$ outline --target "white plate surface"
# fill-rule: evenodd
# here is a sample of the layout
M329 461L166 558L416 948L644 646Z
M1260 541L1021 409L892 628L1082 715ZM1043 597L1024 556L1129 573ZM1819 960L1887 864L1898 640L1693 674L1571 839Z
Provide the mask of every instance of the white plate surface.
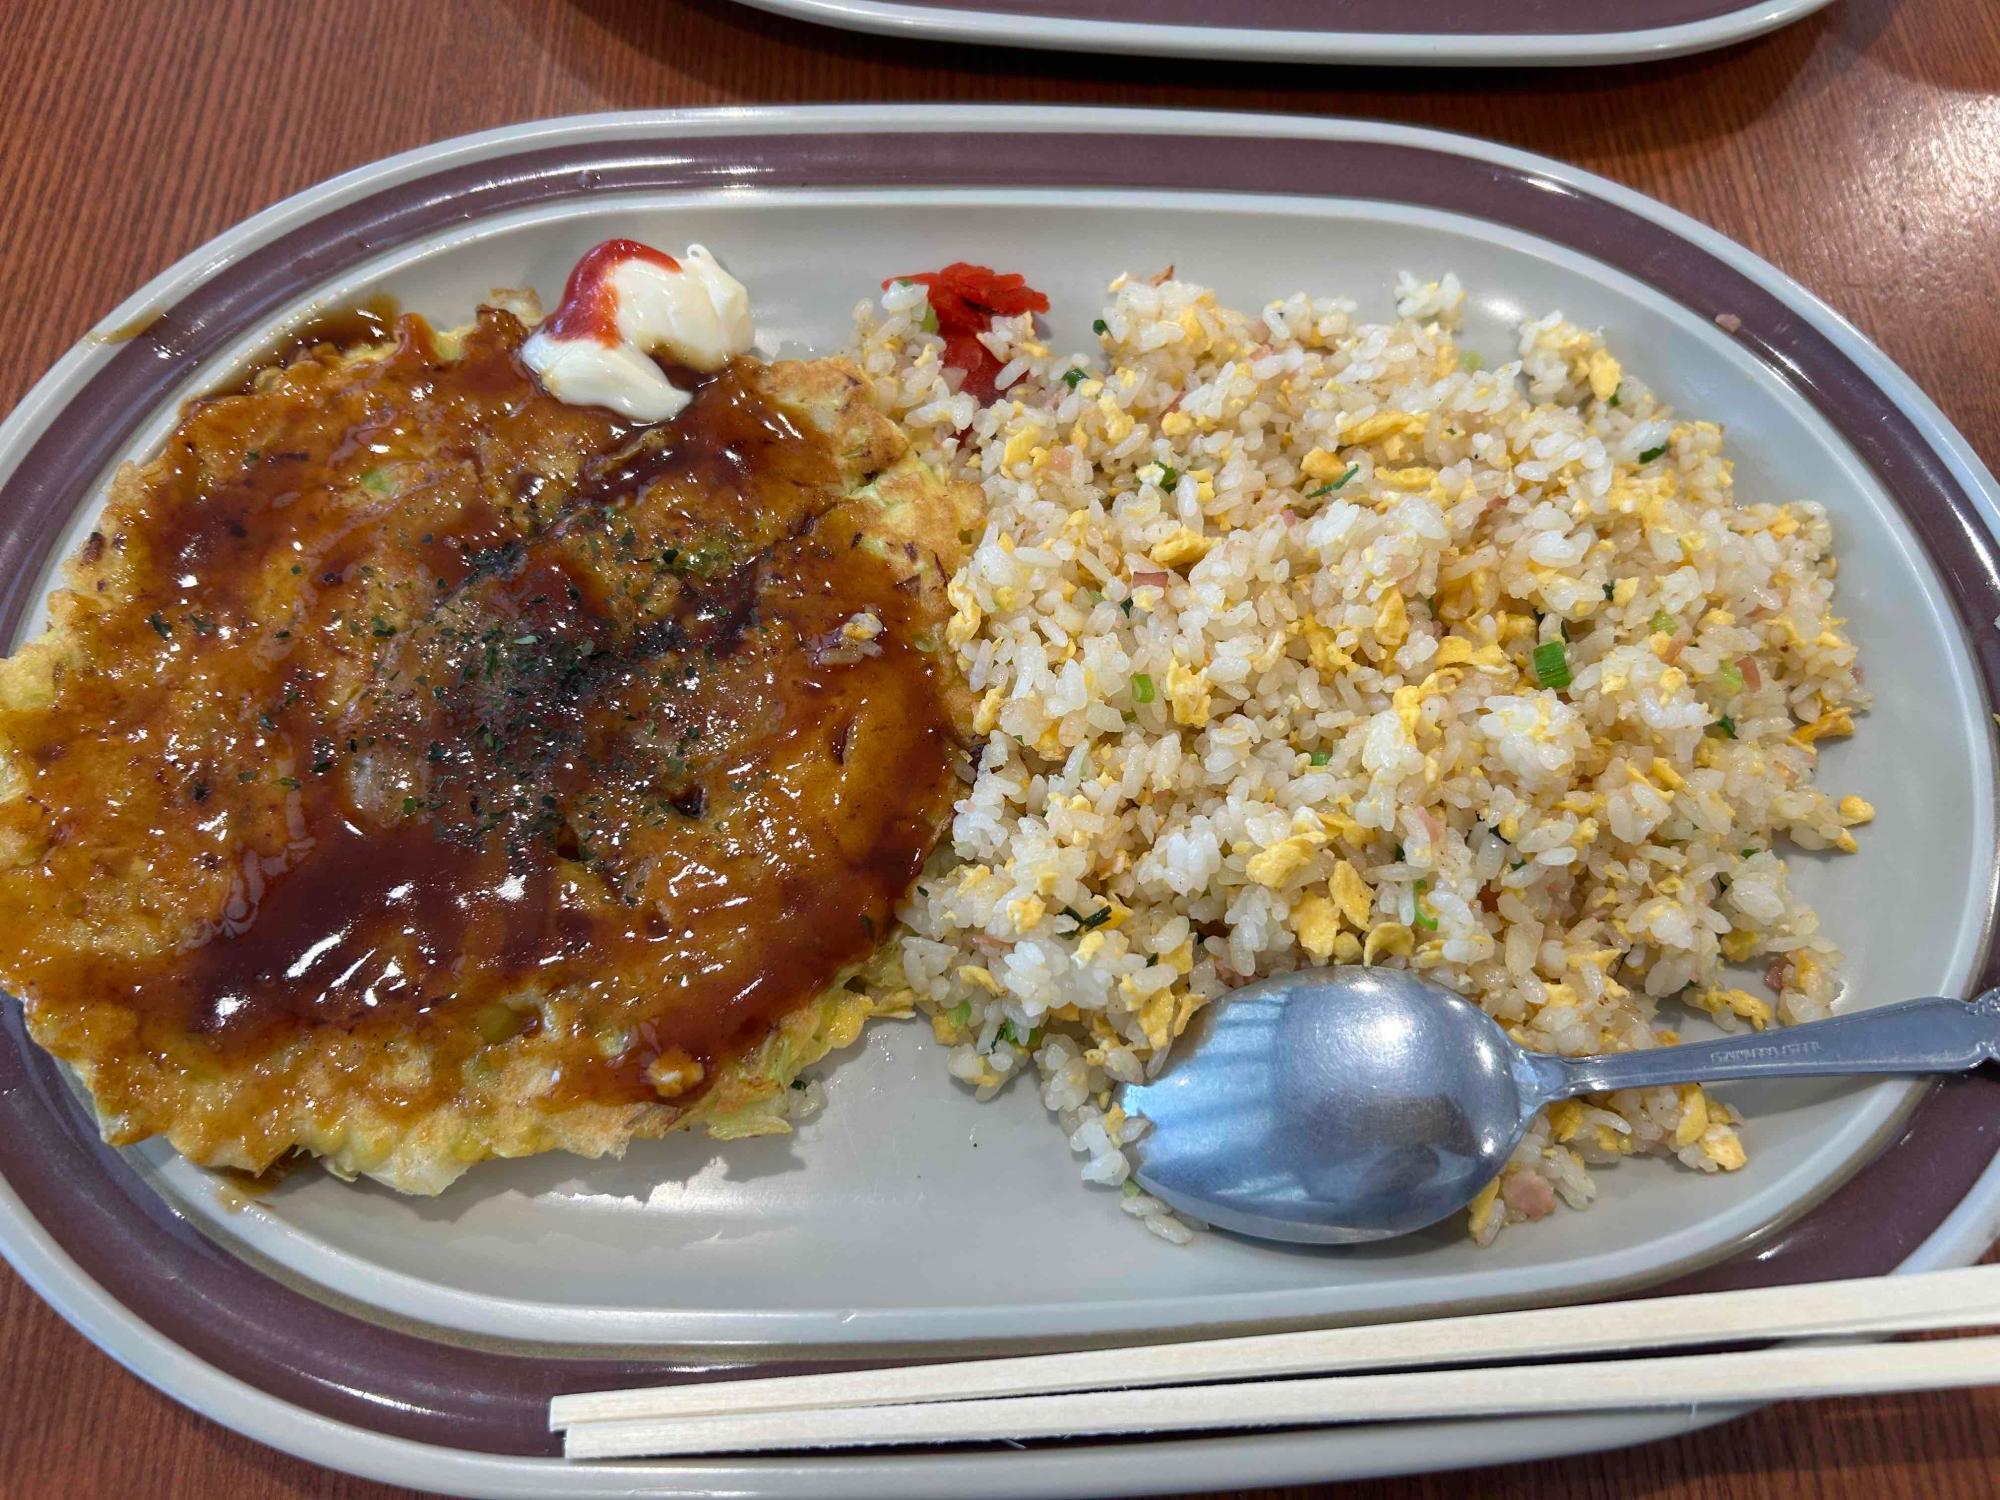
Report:
M1507 18L1512 0L1494 0L1492 26L1475 32L1425 31L1421 25L1421 3L1408 8L1415 25L1405 31L1306 29L1259 22L1254 5L1233 24L1173 24L1092 14L1086 5L1075 15L1060 14L1061 7L1015 12L1002 0L975 9L888 0L742 0L756 8L817 24L911 40L944 40L1051 50L1330 65L1483 66L1524 65L1572 66L1652 61L1723 47L1774 31L1826 6L1832 0L1746 0L1738 9L1700 20L1627 29L1511 30Z

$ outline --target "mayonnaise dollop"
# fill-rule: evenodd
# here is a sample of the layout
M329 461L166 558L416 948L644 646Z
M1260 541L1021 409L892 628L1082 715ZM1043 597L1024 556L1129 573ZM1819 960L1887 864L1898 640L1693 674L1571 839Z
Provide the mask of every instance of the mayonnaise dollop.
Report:
M521 358L549 394L567 404L605 407L637 422L652 423L673 419L690 403L691 395L674 384L650 356L658 354L697 371L713 371L750 347L754 335L747 290L701 245L691 245L677 261L628 242L610 242L585 256L572 276L562 304L522 346ZM633 254L615 253L628 244Z

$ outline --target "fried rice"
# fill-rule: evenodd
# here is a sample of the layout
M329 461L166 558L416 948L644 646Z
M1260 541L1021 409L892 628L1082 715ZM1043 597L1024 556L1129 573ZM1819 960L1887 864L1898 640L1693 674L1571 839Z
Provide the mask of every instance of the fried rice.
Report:
M990 519L952 586L950 639L980 700L977 773L874 975L878 1006L927 1012L954 1075L986 1097L1031 1067L1089 1182L1121 1191L1123 1208L1168 1240L1190 1228L1132 1182L1126 1150L1146 1129L1112 1104L1112 1087L1157 1073L1195 1012L1250 978L1326 962L1408 965L1476 1000L1526 1046L1570 1055L1671 1044L1690 1015L1731 1031L1822 1017L1839 990L1840 955L1789 883L1788 852L1850 851L1872 808L1814 785L1820 743L1851 732L1868 699L1833 600L1836 565L1826 510L1810 498L1739 505L1719 425L1677 416L1591 332L1552 314L1521 325L1514 357L1489 369L1457 341L1464 294L1455 278L1399 280L1394 323L1362 322L1352 301L1301 294L1243 312L1172 276L1114 281L1088 351L1059 352L1025 316L996 319L981 341L1002 365L990 406L958 387L920 285L898 285L858 311L857 362L925 459L984 488ZM1549 1109L1469 1214L1475 1239L1592 1198L1594 1169L1642 1153L1711 1173L1744 1164L1736 1113L1693 1084L1595 1096Z

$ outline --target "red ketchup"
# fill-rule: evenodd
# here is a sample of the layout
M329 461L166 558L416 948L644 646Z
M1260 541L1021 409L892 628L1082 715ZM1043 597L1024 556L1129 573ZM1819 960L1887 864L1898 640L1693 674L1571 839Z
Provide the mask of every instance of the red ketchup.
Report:
M956 261L935 272L888 278L881 284L885 289L899 282L912 282L925 286L938 331L946 345L944 364L964 374L960 389L973 395L982 405L991 402L997 393L994 381L1003 364L976 337L987 331L994 317L1047 312L1050 305L1046 296L1028 285L1020 274L998 273L987 267Z
M617 326L618 298L610 279L616 268L629 261L645 261L677 274L682 269L678 261L663 252L631 239L610 239L590 249L577 262L568 278L560 304L539 330L554 340L589 340L612 347L620 342Z

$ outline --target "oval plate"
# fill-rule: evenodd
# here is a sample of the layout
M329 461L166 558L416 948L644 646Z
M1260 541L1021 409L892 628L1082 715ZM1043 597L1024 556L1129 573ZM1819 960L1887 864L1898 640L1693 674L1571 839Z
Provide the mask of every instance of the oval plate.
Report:
M956 1453L564 1469L544 1423L552 1393L710 1375L721 1359L1027 1345L1576 1299L1642 1286L1752 1285L1967 1262L1995 1229L2000 1082L1741 1090L1752 1164L1721 1180L1643 1162L1600 1173L1608 1206L1510 1234L1483 1253L1451 1233L1360 1251L1308 1254L1214 1236L1187 1252L1157 1244L1078 1187L1060 1137L1027 1089L977 1108L956 1091L916 1027L881 1026L832 1073L826 1114L789 1141L643 1143L621 1164L546 1158L487 1166L438 1201L409 1200L305 1172L241 1211L224 1209L212 1181L162 1148L105 1149L61 1071L25 1042L11 1004L0 1049L0 1248L56 1306L129 1367L221 1421L314 1460L429 1489L543 1495L724 1488L760 1495L1085 1494L1276 1483L1478 1463L1625 1443L1698 1425L1717 1412L1407 1426ZM1305 288L1354 294L1380 315L1395 271L1458 272L1470 289L1466 341L1493 358L1514 318L1555 308L1605 330L1647 381L1686 412L1728 416L1745 497L1823 499L1841 536L1843 597L1881 699L1875 723L1828 753L1826 775L1881 810L1858 861L1800 864L1799 881L1849 947L1855 992L1875 1000L1966 989L1987 967L1995 882L1993 688L2000 675L1995 482L1933 406L1856 332L1773 269L1710 231L1603 180L1503 147L1397 127L1220 115L874 108L623 115L537 124L453 141L351 173L252 219L166 273L103 322L138 338L85 340L0 425L0 620L13 640L34 628L52 564L83 532L110 469L157 443L183 397L215 385L313 309L383 289L443 321L462 319L491 286L529 282L551 295L579 250L610 233L713 244L754 289L762 346L840 347L851 307L883 277L972 253L1026 273L1055 299L1054 337L1082 348L1103 281L1165 261L1243 301Z
M1134 20L1132 0L743 0L763 10L825 25L895 37L1062 50L1298 63L1477 66L1606 64L1661 59L1722 47L1775 30L1827 5L1831 0L1633 0L1614 6L1599 0L1422 0L1423 31L1413 31L1410 0L1247 0L1222 8L1207 0L1148 0L1142 20Z

